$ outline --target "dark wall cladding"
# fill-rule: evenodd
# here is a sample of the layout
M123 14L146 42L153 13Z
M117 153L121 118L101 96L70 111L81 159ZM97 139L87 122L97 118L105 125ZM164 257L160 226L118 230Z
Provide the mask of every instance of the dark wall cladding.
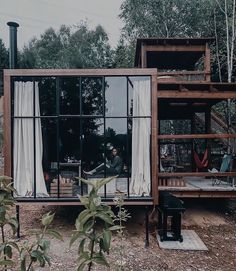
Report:
M129 182L131 177L132 129L133 117L139 117L151 118L150 114L143 116L133 116L133 87L134 81L139 77L112 77L94 76L87 77L71 76L65 77L37 77L29 79L33 82L38 85L39 92L31 96L31 102L35 111L37 107L37 98L39 102L40 114L35 112L26 118L34 120L37 125L40 119L42 142L42 167L44 179L46 185L48 196L56 198L75 197L89 192L89 188L78 180L78 177L84 177L98 179L113 175L119 175L118 179L122 182L120 188L129 196ZM120 159L118 168L118 173L112 172L109 166L114 158L113 153L114 147ZM118 188L111 182L105 190L101 191L101 195L107 197ZM14 123L22 121L25 117L14 113ZM84 172L90 172L95 169L96 173L91 177L88 175L84 176ZM12 104L12 110L14 107L14 97L19 97L14 92L13 87ZM34 135L36 138L39 131L35 130ZM33 197L38 197L35 191ZM34 161L37 155L34 153ZM35 99L35 103L33 103L33 96ZM16 77L15 81L20 81ZM36 147L33 151L37 151Z

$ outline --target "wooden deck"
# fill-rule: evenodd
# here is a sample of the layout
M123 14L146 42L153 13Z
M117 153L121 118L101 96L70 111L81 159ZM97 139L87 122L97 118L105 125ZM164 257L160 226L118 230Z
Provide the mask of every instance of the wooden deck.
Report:
M235 184L233 187L231 179L230 182L228 182L222 181L220 184L212 185L212 179L208 178L198 177L187 177L183 178L186 184L185 186L175 187L159 186L159 191L167 190L170 191L204 191L235 191L236 193L236 188Z

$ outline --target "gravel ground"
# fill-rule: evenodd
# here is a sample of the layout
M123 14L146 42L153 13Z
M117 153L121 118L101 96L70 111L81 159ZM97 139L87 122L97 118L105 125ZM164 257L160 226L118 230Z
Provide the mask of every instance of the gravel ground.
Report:
M209 251L190 251L164 250L160 249L156 240L156 234L153 225L150 228L150 246L147 248L144 247L145 234L144 215L142 208L130 209L132 217L127 225L124 241L124 260L123 270L136 271L166 270L187 271L206 271L210 270L219 271L236 271L236 215L232 213L227 213L225 208L221 208L218 202L200 202L196 201L195 203L187 204L187 210L184 215L183 224L183 228L195 230L204 243L208 247ZM69 241L74 225L73 225L79 211L77 207L61 207L59 208L27 205L21 208L21 242L26 239L27 230L31 228L38 228L40 216L50 210L56 212L56 216L53 227L60 231L64 238L64 242L53 240L51 248L52 266L43 270L66 271L76 270L77 243L69 250ZM120 241L116 235L112 240L112 246L110 254L108 257L110 264L110 269L96 266L93 270L118 270L119 249Z

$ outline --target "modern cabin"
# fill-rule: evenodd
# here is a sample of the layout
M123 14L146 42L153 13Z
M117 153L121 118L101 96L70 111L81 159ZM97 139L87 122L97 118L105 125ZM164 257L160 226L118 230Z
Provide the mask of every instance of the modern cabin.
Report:
M211 83L209 43L213 40L209 38L185 39L168 38L162 39L152 39L138 39L137 43L134 69L25 70L18 69L4 70L5 174L12 177L18 193L16 197L19 203L30 202L67 205L80 204L79 195L86 195L89 191L89 187L79 180L79 177L95 180L115 175L117 176L99 192L103 200L113 204L112 199L117 192L124 192L126 205L157 205L159 191L169 191L178 197L236 197L236 189L234 181L236 177L235 160L235 130L219 112L219 108L224 106L225 101L236 98L236 83ZM118 169L114 164L118 157Z

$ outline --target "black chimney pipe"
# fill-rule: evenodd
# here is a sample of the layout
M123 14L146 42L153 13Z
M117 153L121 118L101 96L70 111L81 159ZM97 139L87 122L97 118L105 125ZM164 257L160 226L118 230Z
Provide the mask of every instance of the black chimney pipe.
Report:
M10 40L9 47L9 68L12 69L18 68L17 67L17 27L19 27L19 24L15 22L8 22L7 24L9 27L9 36Z

